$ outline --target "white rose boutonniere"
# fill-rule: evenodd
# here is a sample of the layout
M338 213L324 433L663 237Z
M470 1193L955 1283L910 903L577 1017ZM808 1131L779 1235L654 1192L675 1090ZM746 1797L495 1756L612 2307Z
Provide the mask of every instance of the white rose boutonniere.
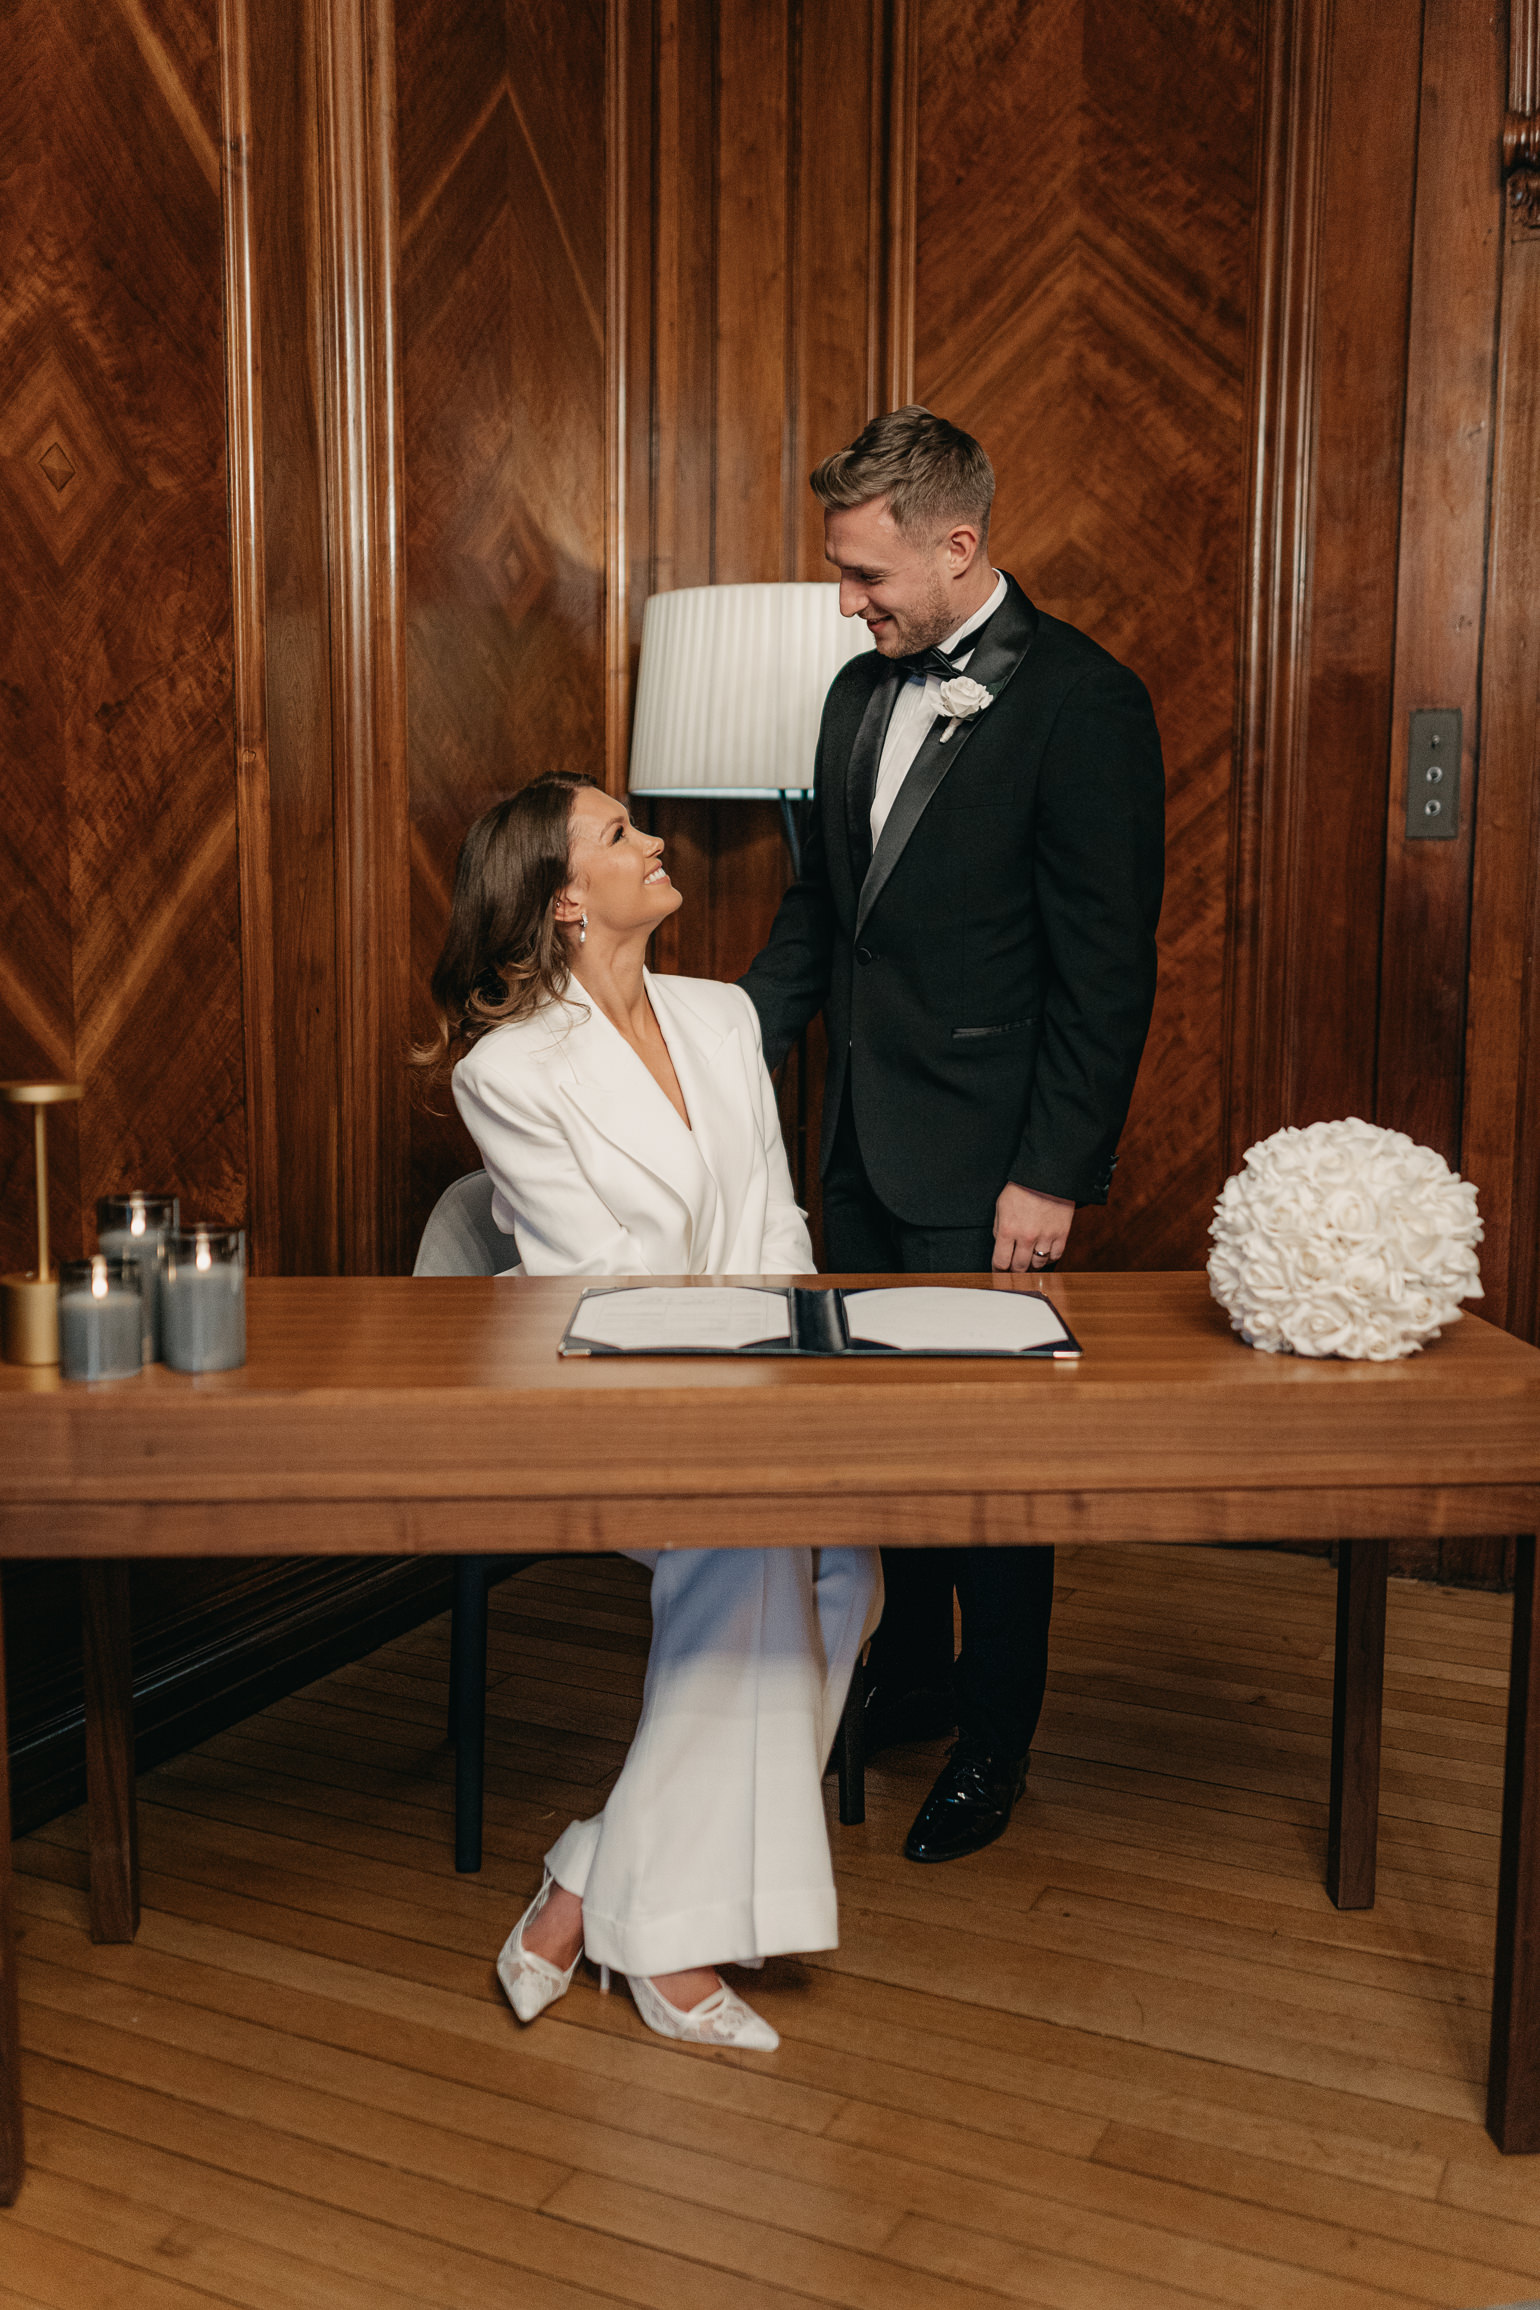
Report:
M961 721L973 719L992 704L992 693L984 685L964 675L955 677L941 684L939 694L940 711L950 718L948 726L942 733L941 743L948 742Z

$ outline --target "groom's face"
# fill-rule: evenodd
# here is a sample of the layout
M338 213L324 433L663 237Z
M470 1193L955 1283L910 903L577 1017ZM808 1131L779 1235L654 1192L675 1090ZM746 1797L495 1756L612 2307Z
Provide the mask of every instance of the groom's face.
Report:
M849 509L827 508L824 517L826 559L839 570L841 614L860 617L868 626L879 654L892 658L923 650L944 639L959 621L955 603L956 531L931 544L904 535L893 521L884 498L876 498Z

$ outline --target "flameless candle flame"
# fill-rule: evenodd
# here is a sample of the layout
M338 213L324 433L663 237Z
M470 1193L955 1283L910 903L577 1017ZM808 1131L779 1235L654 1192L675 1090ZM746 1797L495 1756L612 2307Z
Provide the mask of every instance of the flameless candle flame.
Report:
M172 1370L193 1373L230 1371L245 1361L245 1239L243 1230L196 1222L169 1236L167 1271L161 1292L163 1358Z
M146 1215L143 1205L136 1202L132 1209L130 1219L130 1233L136 1236L142 1236L146 1230Z
M94 1298L101 1299L108 1295L108 1280L106 1259L101 1256L95 1256L92 1261L91 1291Z

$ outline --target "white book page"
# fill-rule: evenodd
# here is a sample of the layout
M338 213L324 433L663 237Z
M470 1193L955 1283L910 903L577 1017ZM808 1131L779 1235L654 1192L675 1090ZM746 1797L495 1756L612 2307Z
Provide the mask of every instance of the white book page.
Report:
M790 1304L784 1292L748 1287L701 1288L637 1286L586 1300L574 1318L570 1336L572 1344L591 1343L629 1352L689 1349L732 1351L764 1340L790 1341Z
M843 1302L851 1340L919 1352L1020 1352L1031 1347L1065 1345L1069 1336L1048 1300L1035 1294L937 1286L846 1291Z

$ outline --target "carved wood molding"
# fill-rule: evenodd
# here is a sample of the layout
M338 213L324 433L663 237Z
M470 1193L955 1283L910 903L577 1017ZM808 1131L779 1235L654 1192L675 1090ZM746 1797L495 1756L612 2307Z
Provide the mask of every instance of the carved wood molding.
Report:
M605 118L606 122L605 494L605 590L604 619L605 713L605 783L610 794L625 793L630 721L630 555L628 489L629 275L630 240L629 35L626 0L606 0Z
M917 209L920 0L873 0L868 291L868 416L912 402L914 393L915 304Z
M252 123L248 0L220 0L218 24L221 82L227 392L227 445L231 546L235 770L251 1263L257 1272L281 1272L275 1029L274 914L271 848L271 807L266 699L266 592L262 464L260 331L257 317L255 243L251 185Z
M1252 414L1248 546L1243 579L1238 755L1232 821L1230 913L1232 925L1225 1000L1226 1144L1232 1170L1253 1138L1276 1127L1287 1105L1292 1072L1290 983L1301 919L1287 897L1293 885L1295 766L1304 745L1320 252L1324 194L1333 0L1274 0L1266 24L1252 351L1247 405Z
M1540 365L1540 0L1511 0L1507 122L1504 139L1509 229L1503 264L1483 635L1480 784L1473 873L1473 914L1463 1167L1479 1183L1485 1232L1482 1260L1486 1315L1530 1339L1540 1331L1540 1181L1533 1155L1540 1123L1540 805L1533 768L1540 751L1540 712L1534 677L1534 605L1540 586L1540 415L1533 384Z
M346 1272L392 1272L404 1263L408 1119L405 1064L410 960L404 617L403 482L399 368L395 316L396 240L394 37L390 0L319 0L315 20L318 115L320 239L318 331L324 400L337 897L338 1128L341 1258Z
M1508 183L1510 226L1515 235L1540 235L1540 0L1510 0L1510 49L1508 103L1503 139L1503 161Z

